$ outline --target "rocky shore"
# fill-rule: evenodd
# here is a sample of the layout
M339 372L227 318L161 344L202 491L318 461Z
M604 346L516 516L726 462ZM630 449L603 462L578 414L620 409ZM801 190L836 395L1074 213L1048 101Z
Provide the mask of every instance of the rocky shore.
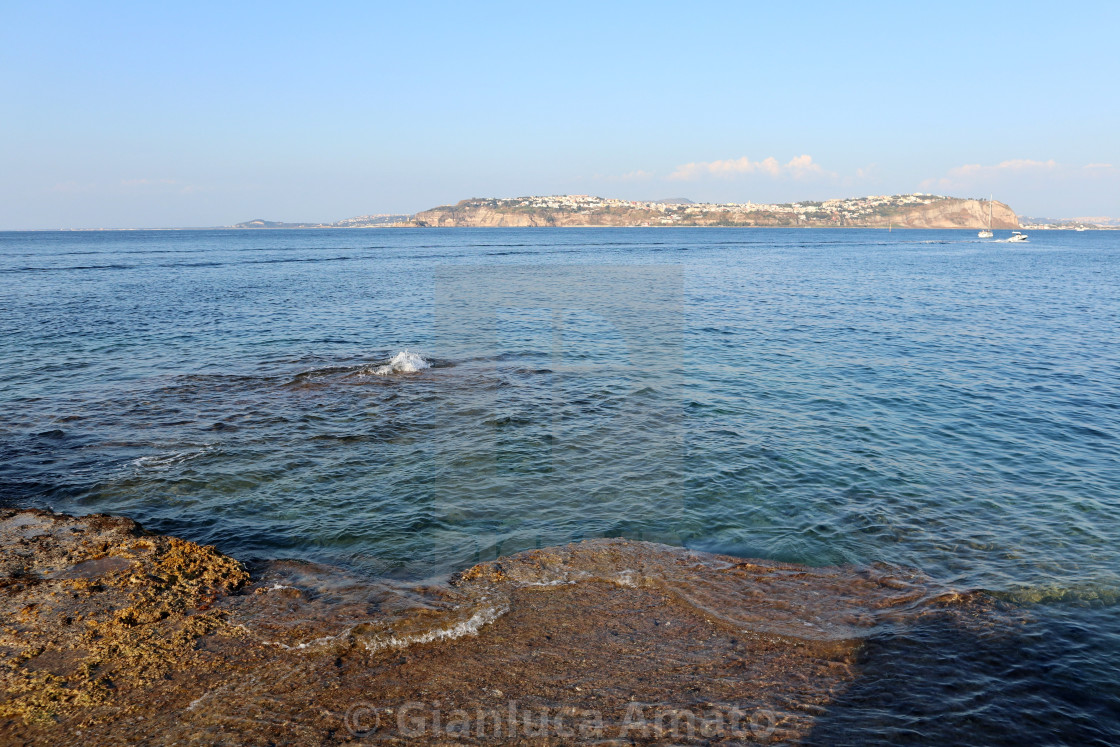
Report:
M992 605L981 595L955 594L918 575L884 569L814 568L709 555L640 542L599 540L521 554L473 567L440 584L401 584L366 579L332 568L284 560L248 569L210 547L146 532L132 520L102 516L75 517L34 510L2 510L0 525L0 744L165 744L624 743L765 743L813 741L813 732L860 673L861 649L868 639L933 617L964 630L990 627Z

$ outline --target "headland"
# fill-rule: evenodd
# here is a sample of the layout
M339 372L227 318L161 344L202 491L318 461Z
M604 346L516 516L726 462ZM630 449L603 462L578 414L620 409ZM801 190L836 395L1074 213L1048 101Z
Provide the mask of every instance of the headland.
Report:
M987 226L991 206L993 229L1014 229L1020 227L1015 213L1004 203L921 194L909 194L775 204L735 203L694 203L684 200L639 202L580 195L502 199L471 199L418 213L411 221L418 226L446 227L549 226L699 226L838 228L979 228Z
M1006 203L917 193L776 204L762 203L699 203L680 198L648 201L634 201L585 195L530 196L511 198L473 198L410 215L398 214L365 215L330 223L285 223L259 219L228 226L237 229L415 227L686 227L716 226L743 227L977 229L989 226L996 229L1016 229L1021 226L1015 213Z

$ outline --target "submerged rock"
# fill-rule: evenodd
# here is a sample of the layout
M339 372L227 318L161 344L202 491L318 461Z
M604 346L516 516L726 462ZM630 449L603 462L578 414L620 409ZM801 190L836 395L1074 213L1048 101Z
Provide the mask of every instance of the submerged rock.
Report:
M442 583L421 585L367 579L336 568L283 560L260 566L251 580L244 566L208 547L145 532L131 520L96 516L77 518L40 511L2 511L0 520L0 743L300 744L393 743L566 743L612 739L634 742L785 742L801 740L858 675L857 654L867 637L936 614L963 625L986 618L990 607L981 597L952 594L916 574L879 569L812 568L710 555L641 542L598 540L512 556L471 568Z

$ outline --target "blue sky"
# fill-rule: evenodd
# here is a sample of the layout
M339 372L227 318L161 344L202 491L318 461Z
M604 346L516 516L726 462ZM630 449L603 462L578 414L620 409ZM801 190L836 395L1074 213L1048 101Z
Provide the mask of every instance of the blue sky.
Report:
M1109 3L633 3L69 3L0 1L0 228L221 225L257 217L279 220L333 220L373 212L411 212L469 197L579 192L636 199L684 196L695 200L778 201L918 191L970 196L994 194L1025 216L1120 216L1119 4Z

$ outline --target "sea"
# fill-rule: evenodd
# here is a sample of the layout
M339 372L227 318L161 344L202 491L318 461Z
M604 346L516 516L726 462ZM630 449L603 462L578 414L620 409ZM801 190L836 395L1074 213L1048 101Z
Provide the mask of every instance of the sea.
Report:
M1016 614L1003 634L960 641L941 628L871 637L864 673L843 696L845 707L813 737L890 742L1120 744L1120 231L1034 231L1026 243L978 239L973 231L691 228L417 229L0 232L0 505L129 516L150 529L206 544L245 561L287 559L331 565L372 578L422 582L521 551L615 536L708 552L808 565L911 569L952 590L982 593Z

